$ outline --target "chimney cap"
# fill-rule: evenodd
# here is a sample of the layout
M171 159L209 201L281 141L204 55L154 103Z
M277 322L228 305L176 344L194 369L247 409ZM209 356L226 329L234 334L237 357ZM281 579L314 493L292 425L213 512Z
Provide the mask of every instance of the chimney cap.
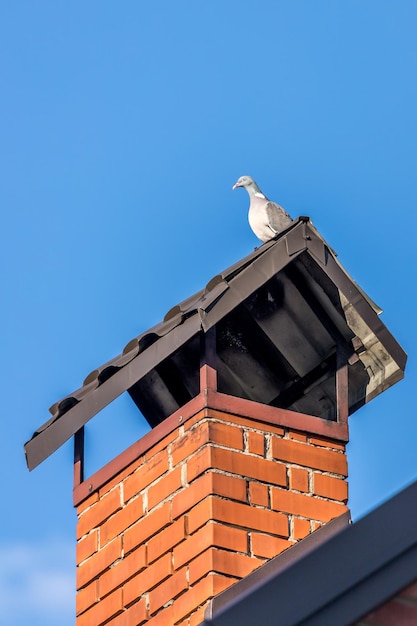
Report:
M52 418L39 428L25 445L27 464L31 470L48 457L95 415L124 391L128 391L150 424L154 426L199 393L200 336L215 326L217 334L218 387L221 392L334 420L334 399L332 389L336 366L336 353L343 352L349 367L349 413L353 412L403 377L407 356L378 316L382 311L352 279L337 259L336 255L307 218L302 217L282 233L212 279L205 288L168 311L162 322L130 341L119 356L99 367L86 377L83 387L51 406Z

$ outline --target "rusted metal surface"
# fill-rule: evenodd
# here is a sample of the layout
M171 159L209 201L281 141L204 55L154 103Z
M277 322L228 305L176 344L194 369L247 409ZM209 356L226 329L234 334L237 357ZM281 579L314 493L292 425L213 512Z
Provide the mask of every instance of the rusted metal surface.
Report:
M333 252L307 218L300 218L287 232L260 247L247 257L213 278L203 290L169 310L162 322L129 342L121 354L88 375L82 387L51 407L52 418L35 432L31 440L25 445L28 467L32 469L50 455L103 408L126 390L153 428L199 394L201 384L216 387L220 393L319 417L328 421L345 420L348 415L403 377L406 355L378 317L380 310L349 276L337 260ZM206 369L201 368L201 339L211 345L211 352L204 353ZM342 350L347 363L339 363L337 355ZM211 331L215 340L209 340Z

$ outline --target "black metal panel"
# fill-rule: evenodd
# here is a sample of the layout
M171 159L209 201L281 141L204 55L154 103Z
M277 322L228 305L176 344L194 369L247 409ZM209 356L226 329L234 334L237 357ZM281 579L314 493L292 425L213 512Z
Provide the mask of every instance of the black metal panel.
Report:
M172 355L160 363L145 376L128 389L129 394L149 424L154 427L179 408L185 404L199 393L199 351L200 345L199 336L196 335Z
M236 395L232 392L230 375L234 380L238 380L241 387L246 390L243 397L268 404L285 385L294 377L295 373L282 356L280 352L265 334L244 306L240 306L218 324L217 350L219 357L227 367L228 377L222 376L223 372L219 372L218 388L221 392L231 395Z
M127 390L129 394L142 414L146 419L151 427L155 427L159 423L163 421L166 417L176 411L180 406L156 368L155 368Z

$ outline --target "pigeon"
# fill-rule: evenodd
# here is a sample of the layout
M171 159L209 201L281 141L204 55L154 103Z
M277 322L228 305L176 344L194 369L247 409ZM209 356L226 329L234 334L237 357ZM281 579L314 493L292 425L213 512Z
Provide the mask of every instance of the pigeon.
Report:
M289 214L279 205L270 201L262 192L254 180L249 176L241 176L232 188L242 187L246 189L250 198L250 202L248 218L250 226L257 237L263 242L269 241L291 225L293 221Z

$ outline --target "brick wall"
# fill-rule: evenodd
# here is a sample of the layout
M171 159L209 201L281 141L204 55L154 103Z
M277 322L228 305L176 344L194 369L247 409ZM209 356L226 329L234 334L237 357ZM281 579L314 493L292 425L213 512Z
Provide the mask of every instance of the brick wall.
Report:
M416 581L396 596L357 622L355 626L413 626L417 624L417 583Z
M347 511L347 468L344 445L334 440L211 409L205 408L159 440L127 467L117 472L77 507L77 626L134 626L142 624L170 626L176 624L191 626L201 623L208 600L326 522Z

